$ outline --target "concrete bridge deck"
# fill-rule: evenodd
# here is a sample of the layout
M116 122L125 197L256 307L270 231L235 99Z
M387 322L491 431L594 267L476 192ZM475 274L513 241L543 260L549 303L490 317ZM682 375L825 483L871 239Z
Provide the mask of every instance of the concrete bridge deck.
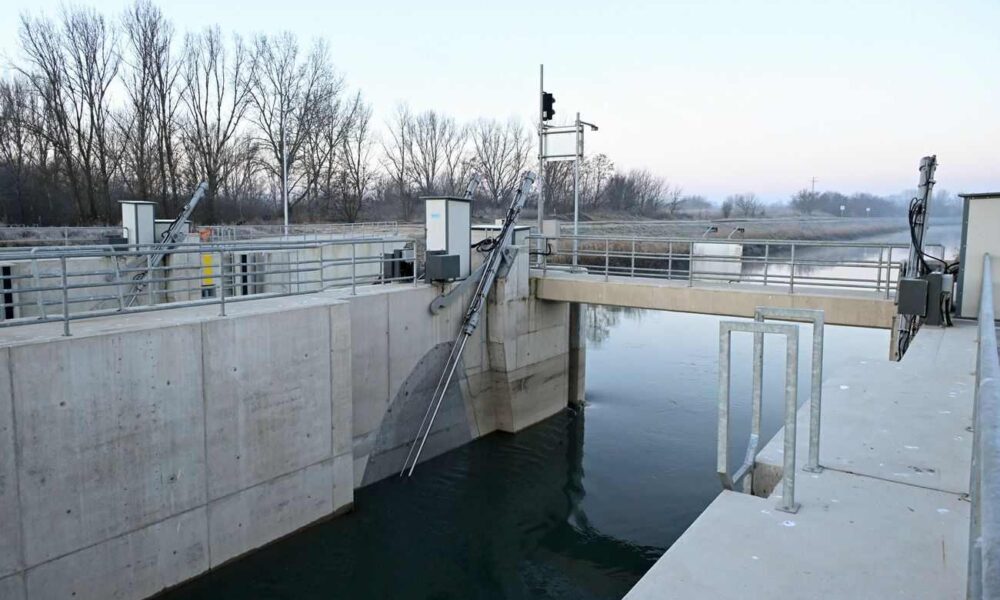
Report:
M802 507L796 515L775 510L781 486L768 498L724 491L626 596L626 600L763 598L944 599L965 597L970 505L967 500L972 442L971 426L975 380L976 325L961 322L951 329L922 328L901 363L858 361L829 372L823 389L822 474L815 475L798 470L795 497ZM758 472L771 472L771 482L780 478L783 435L780 431L757 458ZM797 449L800 466L807 454L808 405L799 410Z
M786 285L763 285L701 281L690 283L686 280L620 276L609 276L563 271L534 269L531 273L538 299L731 316L752 318L758 306L824 310L826 324L892 329L896 303L882 292L841 288L798 286L791 293Z

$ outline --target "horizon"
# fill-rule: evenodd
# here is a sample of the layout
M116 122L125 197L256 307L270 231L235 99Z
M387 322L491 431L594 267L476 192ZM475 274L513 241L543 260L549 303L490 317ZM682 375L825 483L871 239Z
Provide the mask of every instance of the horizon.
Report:
M816 190L891 195L916 186L920 157L935 153L939 160L937 186L954 194L1000 190L1000 179L988 141L1000 138L1000 113L992 108L1000 98L1000 82L983 76L1000 53L1000 40L990 29L1000 18L1000 7L984 1L963 2L961 11L929 2L844 3L808 7L784 0L761 8L728 1L633 5L610 10L596 4L532 6L522 1L498 7L475 7L444 0L414 10L396 1L335 8L304 0L284 3L282 12L254 0L239 5L227 0L203 8L192 2L157 2L179 34L219 24L225 34L293 32L305 47L317 36L328 40L333 60L351 90L359 90L373 106L379 130L401 102L416 111L434 109L465 122L480 117L517 117L533 128L537 123L538 63L545 63L546 90L556 95L556 124L570 119L577 110L601 129L587 136L587 154L605 153L620 169L646 168L684 190L717 203L730 194L752 191L765 202L785 201L816 178ZM22 58L16 44L20 17L0 24L4 65ZM14 0L11 13L56 16L61 2ZM104 0L80 3L116 20L131 1Z

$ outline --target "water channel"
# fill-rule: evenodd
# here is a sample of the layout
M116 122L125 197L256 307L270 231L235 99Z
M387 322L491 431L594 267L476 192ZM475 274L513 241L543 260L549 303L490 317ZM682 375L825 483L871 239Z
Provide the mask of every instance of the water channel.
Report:
M621 598L721 491L715 468L716 403L719 317L649 311L588 307L587 400L585 410L568 410L518 434L493 434L423 464L412 480L391 478L356 491L356 510L276 543L165 594L169 600L324 599L538 599L611 600ZM858 361L884 360L888 350L888 331L827 327L825 368L827 375ZM751 339L744 335L735 337L732 362L734 368L732 452L741 456L748 436ZM780 428L784 343L777 340L766 347L763 437L768 440ZM800 342L800 402L808 395L810 327L803 327Z

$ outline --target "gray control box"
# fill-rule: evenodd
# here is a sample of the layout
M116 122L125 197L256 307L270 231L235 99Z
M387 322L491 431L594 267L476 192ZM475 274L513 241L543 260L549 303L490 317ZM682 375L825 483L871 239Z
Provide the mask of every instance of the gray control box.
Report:
M913 315L924 317L927 311L927 297L928 285L926 280L921 278L901 278L899 281L897 295L897 313L903 315Z
M457 254L447 254L440 252L429 251L426 253L425 270L427 281L447 281L457 279L461 276L461 267L460 256Z

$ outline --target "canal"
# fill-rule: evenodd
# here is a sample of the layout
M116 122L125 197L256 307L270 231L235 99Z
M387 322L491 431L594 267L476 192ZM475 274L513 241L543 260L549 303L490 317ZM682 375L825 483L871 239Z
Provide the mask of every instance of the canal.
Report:
M392 478L355 491L355 511L282 540L166 594L168 600L495 599L617 600L625 594L721 491L715 471L717 412L718 317L593 306L587 308L587 402L584 410L568 410L518 434L493 434L423 464L411 480ZM824 367L827 376L848 364L887 359L888 331L827 326ZM734 336L731 454L742 457L749 431L751 340L746 334ZM766 344L762 436L768 441L782 425L784 343L777 339ZM928 243L943 245L948 257L956 256L960 227L952 223L928 231ZM807 325L800 333L800 403L807 398L811 333ZM905 242L905 232L872 238L868 241Z
M715 471L718 317L592 307L588 308L587 405L583 411L569 410L518 434L494 434L425 463L409 481L392 478L356 491L356 511L291 536L166 594L168 600L274 599L619 599L721 491ZM887 354L888 332L828 326L825 363L828 374L844 361L883 360ZM731 440L733 453L742 455L748 433L751 345L749 336L734 338L734 427ZM766 347L764 439L769 439L780 427L784 343L777 340ZM809 327L803 329L799 400L808 394Z

